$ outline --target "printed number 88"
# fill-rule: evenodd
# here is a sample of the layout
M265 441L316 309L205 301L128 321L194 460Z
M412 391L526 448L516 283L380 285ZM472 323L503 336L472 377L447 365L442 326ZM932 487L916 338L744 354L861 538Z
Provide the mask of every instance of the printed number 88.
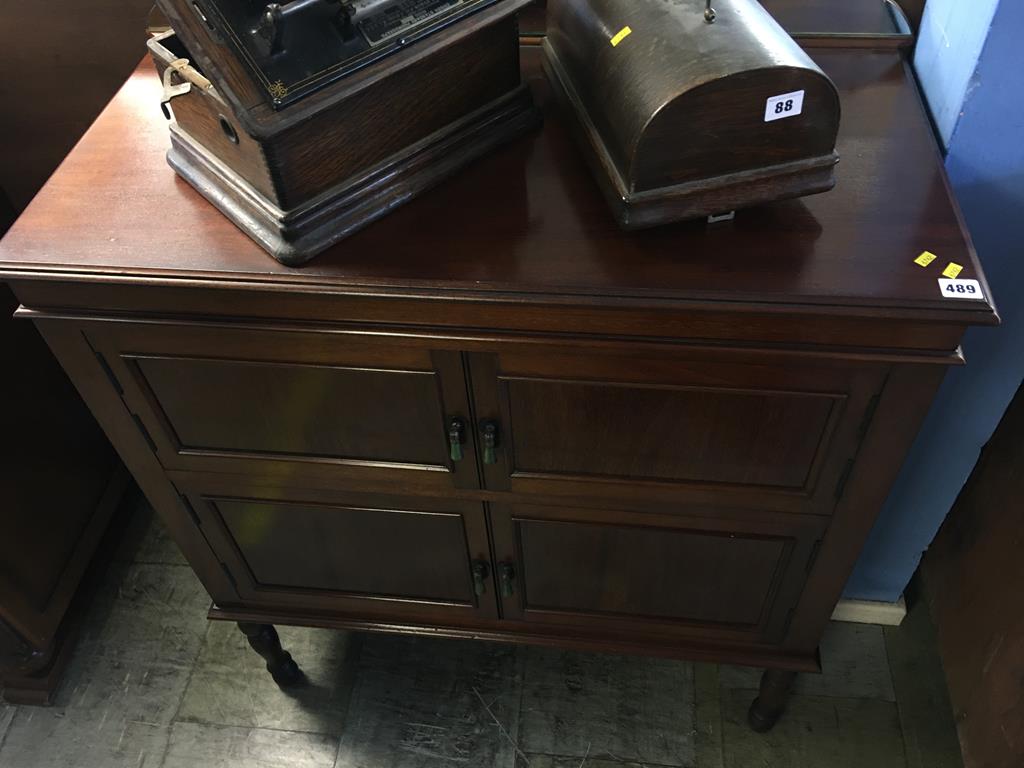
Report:
M775 107L775 113L778 114L783 114L781 113L792 111L794 104L793 100L791 99L784 102L778 102Z

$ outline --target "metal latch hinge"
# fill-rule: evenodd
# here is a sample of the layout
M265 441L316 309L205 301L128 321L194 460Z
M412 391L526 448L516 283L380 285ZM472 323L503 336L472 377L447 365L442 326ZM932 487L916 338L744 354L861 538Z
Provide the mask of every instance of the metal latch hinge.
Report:
M100 352L93 350L95 356L98 362L112 386L119 396L124 397L124 390L106 359Z
M238 586L237 582L234 577L227 565L222 561L220 561L220 565L226 577L229 581L236 593L238 593Z
M810 573L814 566L819 555L822 543L822 539L817 539L813 545L806 566L806 573Z
M865 410L859 430L858 435L858 443L864 439L869 429L875 415L879 403L880 395L876 394L870 400Z
M839 478L835 492L835 499L838 501L843 497L846 485L852 472L855 461L851 459L847 461L847 462L842 473Z
M198 514L185 495L179 493L179 498L182 505L196 527L202 527L202 522Z
M788 632L793 620L796 610L796 606L792 606L788 611L785 618L783 623L782 632L784 633Z
M157 446L150 433L138 415L134 414L130 414L140 433L152 452L155 454L157 453Z

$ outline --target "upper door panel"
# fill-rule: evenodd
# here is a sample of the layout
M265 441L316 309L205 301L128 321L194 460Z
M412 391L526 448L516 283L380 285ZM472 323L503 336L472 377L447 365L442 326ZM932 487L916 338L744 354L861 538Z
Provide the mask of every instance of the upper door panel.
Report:
M880 367L794 360L705 358L690 352L667 356L546 354L511 352L472 356L471 369L478 416L478 441L488 432L496 447L484 468L487 487L527 493L609 497L638 501L719 500L726 497L749 506L829 514L846 464L854 455L872 398L882 383Z
M452 424L469 425L470 415L459 354L326 332L250 330L192 325L95 323L86 332L90 342L102 358L165 467L169 469L257 474L289 481L364 483L387 486L399 481L409 490L437 491L458 487L478 487L471 430L463 426L456 431L462 443L454 454L449 443Z

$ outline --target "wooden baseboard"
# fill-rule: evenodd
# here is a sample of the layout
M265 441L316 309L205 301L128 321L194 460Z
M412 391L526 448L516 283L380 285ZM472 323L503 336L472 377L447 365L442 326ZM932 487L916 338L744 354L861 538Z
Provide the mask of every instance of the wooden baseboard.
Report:
M882 602L858 600L843 600L838 603L833 613L831 620L856 623L873 624L888 626L900 626L907 613L905 601L902 595L897 602Z

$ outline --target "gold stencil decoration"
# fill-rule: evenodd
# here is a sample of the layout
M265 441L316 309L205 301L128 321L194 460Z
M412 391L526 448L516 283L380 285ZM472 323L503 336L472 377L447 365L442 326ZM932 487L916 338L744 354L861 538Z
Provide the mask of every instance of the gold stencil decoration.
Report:
M268 87L269 92L272 97L279 100L287 96L289 89L280 79Z

